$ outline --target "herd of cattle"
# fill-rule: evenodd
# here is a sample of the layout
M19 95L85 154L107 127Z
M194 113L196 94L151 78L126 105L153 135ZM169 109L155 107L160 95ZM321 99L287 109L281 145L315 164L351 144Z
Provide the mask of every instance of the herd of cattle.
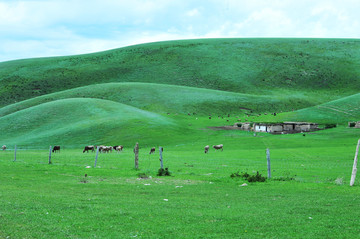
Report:
M113 151L114 150L118 152L120 152L122 151L124 147L121 145L111 146L107 146L101 145L99 146L89 145L84 147L83 153L91 151L91 152L95 152L95 148L96 150L98 146L99 148L99 152L102 153L108 153ZM52 151L53 153L60 152L60 146L57 145L53 147ZM220 150L223 151L223 144L219 144L221 145L213 145L213 148L216 150L222 149ZM208 153L210 146L208 145L206 145L204 149L205 149L205 154ZM149 154L151 154L155 152L155 147L152 147L150 150ZM6 149L6 145L3 145L2 148L3 151L7 150ZM163 148L160 149L163 151Z
M108 146L100 145L99 148L99 152L107 152L105 153L112 152L114 150L118 152L120 152L122 151L124 147L121 145L112 146ZM84 151L83 149L83 153L91 151L94 152L97 147L98 146L90 145L89 146L85 146Z

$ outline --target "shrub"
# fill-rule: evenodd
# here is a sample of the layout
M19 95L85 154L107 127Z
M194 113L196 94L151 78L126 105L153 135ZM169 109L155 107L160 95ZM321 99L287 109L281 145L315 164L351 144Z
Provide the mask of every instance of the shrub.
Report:
M261 173L260 175L258 171L256 174L257 175L252 175L247 178L247 181L250 182L265 182L266 180L266 178L262 176L261 177Z
M158 171L157 176L171 176L171 174L169 170L167 169L169 168L162 169L164 168L160 168Z
M249 182L265 182L266 180L266 178L260 175L258 171L257 171L256 175L251 175L246 172L244 173L239 174L239 171L230 175L231 178L235 178L239 177L244 179L248 181Z

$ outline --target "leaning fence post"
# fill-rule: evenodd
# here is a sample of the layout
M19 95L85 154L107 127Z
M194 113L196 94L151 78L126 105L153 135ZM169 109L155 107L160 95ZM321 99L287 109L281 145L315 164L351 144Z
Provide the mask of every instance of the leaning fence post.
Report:
M96 167L98 156L99 150L99 146L97 146L97 148L95 160L94 169Z
M135 169L138 169L138 157L139 149L139 145L137 142L134 149L135 157Z
M267 147L266 153L267 157L267 171L268 177L270 180L271 176L271 172L270 159L270 151Z
M161 169L163 169L163 161L162 152L163 148L161 147L159 147L160 160L159 158L160 162Z
M359 139L357 144L354 160L353 168L350 182L350 186L353 186L354 185L357 171L357 163L358 153L359 151L360 139Z
M50 146L49 151L49 162L47 163L52 164L51 159L52 146Z
M17 146L18 145L15 145L14 154L14 163L16 160Z

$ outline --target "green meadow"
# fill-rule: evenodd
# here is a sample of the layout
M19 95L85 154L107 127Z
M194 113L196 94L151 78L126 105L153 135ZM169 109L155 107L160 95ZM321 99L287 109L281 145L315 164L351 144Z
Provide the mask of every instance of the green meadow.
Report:
M357 238L360 233L358 214L360 195L358 179L353 187L349 186L357 141L360 137L360 129L348 127L348 121L360 121L360 71L360 41L353 39L205 39L154 43L127 47L99 53L63 57L28 59L0 63L0 146L6 145L8 149L0 153L0 238L338 238ZM274 135L223 128L238 122L282 122L303 121L319 123L321 130L312 132ZM124 145L124 152L100 153L95 167L95 153L83 153L84 145ZM158 149L163 146L164 165L170 172L171 176L157 176L160 166ZM245 178L230 176L245 173L252 175L258 173L266 178L266 182L248 182ZM140 147L139 169L135 169L133 147L138 142ZM271 166L271 178L267 178L266 148L270 150ZM53 153L49 164L49 146L61 145L61 152ZM224 151L217 151L211 146L223 143ZM150 147L156 147L156 154L149 154ZM323 129L328 123L337 126L329 129ZM210 146L209 154L203 153L206 145Z

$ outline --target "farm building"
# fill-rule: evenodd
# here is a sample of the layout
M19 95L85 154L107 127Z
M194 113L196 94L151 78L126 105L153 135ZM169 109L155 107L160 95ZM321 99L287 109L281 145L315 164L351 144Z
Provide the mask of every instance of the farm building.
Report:
M359 128L360 128L360 121L356 121L358 122L350 122L348 123L348 127Z
M252 124L251 123L247 123L247 122L245 123L236 123L235 122L234 127L240 127L241 130L250 131L251 129Z
M238 127L242 130L258 132L279 133L291 133L308 132L318 130L318 124L314 123L304 122L295 122L273 123L249 123L245 122L247 123L236 123L235 122L234 127Z
M318 130L318 124L306 122L285 122L283 123L254 123L253 130L255 132L259 132L278 133L289 133L308 132Z

